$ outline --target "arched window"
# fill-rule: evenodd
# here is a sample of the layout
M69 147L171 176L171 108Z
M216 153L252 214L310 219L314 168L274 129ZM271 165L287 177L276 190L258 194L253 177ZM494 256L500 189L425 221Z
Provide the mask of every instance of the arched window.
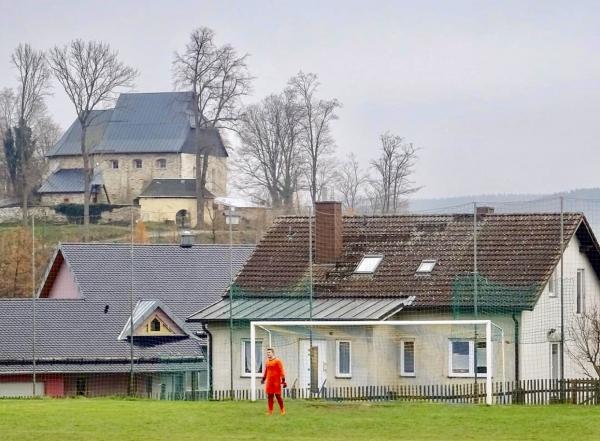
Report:
M141 169L143 165L143 163L141 159L134 159L133 162L133 167L136 169Z
M151 331L154 332L159 332L161 329L161 321L156 318L154 318L151 322Z
M156 168L163 169L167 167L167 163L166 159L162 158L156 160Z
M176 213L176 225L182 228L188 227L190 223L190 216L188 211L184 209L180 210Z

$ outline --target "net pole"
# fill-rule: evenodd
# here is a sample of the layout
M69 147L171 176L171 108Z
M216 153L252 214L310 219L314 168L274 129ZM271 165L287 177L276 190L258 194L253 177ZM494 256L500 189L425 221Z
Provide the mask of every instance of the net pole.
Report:
M477 274L478 270L477 253L477 202L473 202L473 295L474 319L478 319L478 283ZM475 390L477 390L477 342L478 338L477 329L477 324L474 327L474 355L473 359L474 381ZM476 401L480 401L478 397Z
M502 350L501 354L502 358L502 385L503 401L503 405L505 402L505 396L506 376L505 355L505 344L504 331L505 330L501 329L501 341L502 345L501 346Z
M313 318L313 252L312 245L313 241L312 220L314 203L309 206L308 227L309 225L309 241L308 245L309 251L309 319L312 324ZM312 325L309 328L309 347L310 369L312 369L313 353L313 334ZM311 379L309 388L311 398L315 388L314 388ZM311 378L312 380L312 370L311 372Z
M130 209L131 238L130 247L130 367L129 390L129 395L133 396L134 390L134 335L133 337L134 331L133 316L134 306L133 302L134 294L134 215L133 204Z
M232 217L233 207L230 207L227 213L227 217L229 222L229 258L230 262L229 269L230 273L229 294L229 332L230 372L230 397L233 401L234 394L233 381L233 275L232 252L232 246L233 238L232 227L233 215Z
M255 326L252 321L250 324L250 352L251 350L250 359L251 363L250 370L251 380L250 378L251 390L251 401L256 401L256 378L255 367L256 363L255 344Z
M32 335L32 388L33 396L36 397L36 379L37 381L36 363L36 299L35 254L35 217L32 213L32 268L31 266L32 274Z
M564 280L563 276L564 264L564 200L562 196L560 196L560 333L561 331L560 344L561 349L560 356L560 369L561 391L561 402L565 402L564 375Z
M489 319L486 324L486 367L487 365L486 374L486 405L493 405L492 377L493 365L492 350L492 324ZM477 372L475 372L475 376L477 376Z

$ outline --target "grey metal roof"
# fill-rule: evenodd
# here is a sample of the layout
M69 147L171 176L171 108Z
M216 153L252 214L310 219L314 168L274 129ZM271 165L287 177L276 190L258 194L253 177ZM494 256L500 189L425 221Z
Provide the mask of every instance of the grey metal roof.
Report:
M134 245L132 259L130 244L61 244L50 265L36 305L36 343L37 358L58 361L48 363L42 368L49 372L64 372L71 367L73 372L118 371L129 357L129 342L117 338L130 318L131 274L131 263L133 259L133 301L151 300L167 309L170 316L192 333L201 329L197 324L183 324L183 320L192 313L220 299L230 282L229 246L215 245L196 245L191 248L182 248L177 245ZM32 304L30 299L0 299L2 330L0 334L0 372L16 372L20 368L30 366L32 350ZM146 364L140 363L140 369L151 369L168 370L167 364L201 356L201 343L197 338L177 337L134 337L134 358L147 360ZM71 270L83 298L74 300L45 299L63 263ZM234 245L231 250L234 275L253 250L251 245ZM82 360L79 364L68 360Z
M131 317L129 317L118 338L120 340L127 340L131 334L131 328L136 329L141 325L158 309L159 309L171 319L179 328L185 334L177 334L174 336L194 336L191 332L187 330L185 323L175 316L168 307L162 302L158 300L140 300L136 305L131 315L133 318L133 326L131 326Z
M51 174L43 183L37 192L40 194L55 193L84 193L84 179L85 181L84 169L77 168L75 169L60 169ZM92 180L91 185L92 187L96 185L103 185L103 180L101 171L97 171Z
M94 122L95 129L90 142L90 152L94 154L107 153L196 153L196 131L191 124L192 92L160 92L158 93L124 93L119 96L114 108L100 113ZM79 122L75 121L47 156L76 155L82 154L79 143L81 130ZM212 146L214 156L227 157L228 155L220 135L217 129L201 129L200 142L205 146Z
M47 157L74 155L81 155L81 123L76 119L58 141L46 154ZM91 114L91 122L87 131L87 147L91 153L97 144L102 140L107 125L112 115L112 108L105 110L94 110Z
M400 311L403 307L411 304L415 297L386 299L332 299L318 298L313 300L313 310L312 319L317 320L383 320ZM309 298L274 298L250 298L233 300L231 313L236 320L286 320L309 319ZM224 298L218 302L190 316L187 321L223 321L230 319L230 298Z
M141 192L140 197L151 197L156 198L163 197L174 198L172 197L183 198L196 198L196 179L155 179ZM204 189L204 197L208 199L214 198L214 195L208 190Z

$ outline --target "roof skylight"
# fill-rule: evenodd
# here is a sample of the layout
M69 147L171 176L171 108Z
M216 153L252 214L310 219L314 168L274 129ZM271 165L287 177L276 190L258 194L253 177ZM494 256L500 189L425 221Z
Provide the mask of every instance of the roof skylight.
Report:
M432 272L437 262L436 260L430 260L423 260L420 264L416 272L418 274L428 274Z
M383 259L383 255L365 255L360 262L356 268L354 272L361 274L372 274L377 268Z

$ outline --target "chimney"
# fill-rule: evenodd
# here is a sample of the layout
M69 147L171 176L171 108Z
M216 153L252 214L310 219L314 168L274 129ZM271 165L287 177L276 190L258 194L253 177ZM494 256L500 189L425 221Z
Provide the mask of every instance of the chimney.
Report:
M494 214L494 207L488 206L479 206L477 207L476 208L476 212L478 217L484 215L489 215Z
M194 236L191 232L187 230L183 230L180 234L180 247L183 248L190 248L193 246L194 242Z
M330 263L335 263L340 256L342 251L342 236L343 232L342 203L333 201L320 201L315 203L315 263L325 264Z

